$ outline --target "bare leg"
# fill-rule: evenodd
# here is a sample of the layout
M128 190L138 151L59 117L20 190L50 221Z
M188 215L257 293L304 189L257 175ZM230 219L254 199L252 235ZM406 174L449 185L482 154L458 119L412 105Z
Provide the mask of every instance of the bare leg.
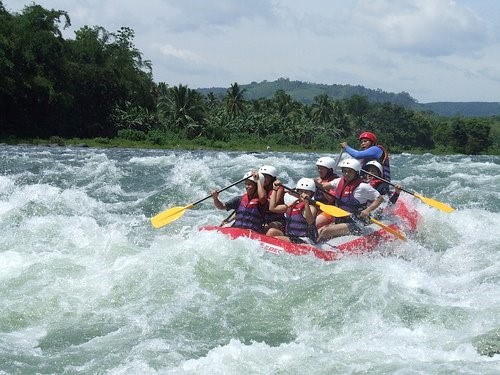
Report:
M279 239L284 241L291 242L289 237L282 235L280 236L275 236L275 238Z
M284 236L284 233L280 230L276 228L269 228L269 229L266 233L266 235L275 237L278 236Z
M334 219L333 217L329 215L322 212L316 217L316 226L318 229L322 227L332 223Z
M319 234L318 241L325 241L332 238L350 234L349 228L347 223L341 223L339 224L333 224L325 226L319 229Z

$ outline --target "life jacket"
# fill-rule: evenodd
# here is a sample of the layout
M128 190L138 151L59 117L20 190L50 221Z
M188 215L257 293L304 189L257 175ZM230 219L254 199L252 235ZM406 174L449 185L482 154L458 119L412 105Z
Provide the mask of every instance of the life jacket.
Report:
M332 195L336 192L334 190L330 190L327 192L331 194L331 195L329 195L319 189L316 189L315 194L314 192L313 199L316 201L327 204L333 204L333 203L335 199ZM328 182L332 181L334 178L332 179L322 179L320 183L322 184ZM339 177L334 177L337 178Z
M285 217L283 213L276 213L269 211L269 203L270 197L273 192L272 188L271 190L267 191L267 195L268 201L265 207L264 220L265 224L277 221L283 224L285 224ZM284 198L281 199L281 200L277 202L278 206L280 204L284 204Z
M246 192L242 197L240 204L236 211L235 220L232 226L238 228L249 229L261 232L262 231L263 219L262 208L259 201L259 198L257 197L250 200Z
M367 158L359 159L360 162L363 167L370 161L374 160L378 162L382 165L383 169L383 175L382 177L389 181L391 180L390 175L390 171L389 154L385 148L385 147L379 144L377 144L373 146L380 148L382 151L382 156L379 158Z
M382 195L388 195L390 191L389 184L386 183L386 182L376 178L373 178L369 180L370 187L371 186L375 189Z
M346 183L344 176L342 176L337 186L335 194L336 198L336 205L341 208L349 212L355 213L366 206L366 204L361 204L354 196L354 192L357 187L363 182L364 182L362 178L358 176L355 179L348 183Z
M285 231L286 235L293 237L309 237L312 241L316 242L318 235L317 229L315 224L309 225L303 215L304 208L305 206L304 202L297 200L288 207L286 214L286 220Z

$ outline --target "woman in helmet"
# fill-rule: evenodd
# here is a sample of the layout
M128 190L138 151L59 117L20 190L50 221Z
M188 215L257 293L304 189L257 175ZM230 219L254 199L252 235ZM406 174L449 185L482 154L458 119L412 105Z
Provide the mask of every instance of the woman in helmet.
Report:
M286 221L284 231L274 228L268 230L267 235L277 237L284 240L296 243L316 243L318 234L315 222L317 211L317 207L309 202L316 190L314 179L302 178L297 183L296 190L298 194L298 198L289 204L277 204L276 199L277 191L281 184L277 179L273 184L273 193L271 197L270 205L269 209L273 212L280 213L285 213Z
M263 174L264 178L263 186L266 192L267 199L267 203L264 215L264 233L270 228L275 228L283 230L285 223L285 217L283 213L277 213L269 211L269 205L272 193L273 193L273 184L277 177L278 172L276 168L272 166L268 165L263 165L259 170L259 174ZM281 186L279 186L276 195L276 200L277 204L284 204L284 188Z
M331 182L329 187L335 189L336 203L337 206L364 219L368 218L371 212L377 208L384 200L382 196L379 192L363 180L360 175L361 169L361 163L355 159L345 159L339 164L342 171L342 177ZM336 218L335 223L323 227L319 229L319 240L327 240L331 238L349 234L357 234L359 231L358 227L353 218L348 216L343 218Z
M328 191L323 188L323 185L339 177L335 171L336 165L336 161L330 157L322 157L317 160L316 164L319 176L314 179L315 181L317 190L314 194L314 200L327 204L334 204L335 199L334 190ZM319 211L316 217L316 226L319 228L325 225L332 223L334 219L333 217L319 210Z
M380 179L383 173L383 167L378 161L372 160L365 164L363 170L367 172L366 177L367 182L374 188L383 196L390 194L390 185L386 182ZM388 201L392 204L396 203L400 193L401 189L401 185L395 185L395 189Z
M389 155L384 146L380 145L374 133L367 131L360 133L359 138L361 149L359 151L352 148L345 142L341 142L341 147L352 157L360 161L363 167L368 162L372 160L378 161L383 167L383 173L382 177L390 181L390 172Z
M334 159L330 157L322 157L317 160L316 164L319 176L314 179L316 184L317 189L314 195L315 200L326 204L333 203L334 199L329 195L324 193L323 189L321 189L325 183L329 182L340 177L335 171L336 163Z
M265 191L263 187L262 182L257 171L246 172L244 176L245 180L245 188L246 192L242 196L233 198L225 203L221 202L218 197L218 190L214 190L212 193L212 197L216 208L230 210L235 210L235 219L232 226L234 227L254 230L259 232L263 232L264 211L267 203L267 199Z

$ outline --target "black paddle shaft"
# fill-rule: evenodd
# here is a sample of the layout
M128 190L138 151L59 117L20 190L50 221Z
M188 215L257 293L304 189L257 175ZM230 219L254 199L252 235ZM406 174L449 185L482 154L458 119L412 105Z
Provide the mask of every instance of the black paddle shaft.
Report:
M241 179L235 182L230 185L219 190L218 191L219 193L232 187L236 185L249 178L250 177L246 177L246 178ZM193 206L206 200L213 196L211 195L208 196L197 201L192 204L192 206Z
M363 172L368 174L384 182L385 182L394 187L396 187L396 184L393 183L388 180L385 179L381 177L367 171L363 169L362 170ZM409 194L414 195L415 195L415 193L411 191L405 189L401 187L400 188L401 190Z

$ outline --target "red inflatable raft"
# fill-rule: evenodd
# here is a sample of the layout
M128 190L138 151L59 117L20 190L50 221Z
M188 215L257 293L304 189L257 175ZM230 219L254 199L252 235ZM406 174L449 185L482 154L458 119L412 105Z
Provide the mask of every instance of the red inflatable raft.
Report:
M261 247L267 251L278 254L285 252L295 255L306 255L311 253L315 256L326 261L330 261L338 259L346 255L359 254L365 253L373 250L378 246L382 244L394 241L399 239L386 230L375 224L371 224L363 227L363 234L358 236L344 236L335 238L327 242L314 245L302 244L297 244L285 241L250 230L230 227L209 226L201 227L199 230L216 231L226 235L233 239L244 237L259 241ZM415 231L418 225L419 215L415 210L410 209L406 203L400 199L395 206L391 207L380 221L387 226L405 233L410 233Z

